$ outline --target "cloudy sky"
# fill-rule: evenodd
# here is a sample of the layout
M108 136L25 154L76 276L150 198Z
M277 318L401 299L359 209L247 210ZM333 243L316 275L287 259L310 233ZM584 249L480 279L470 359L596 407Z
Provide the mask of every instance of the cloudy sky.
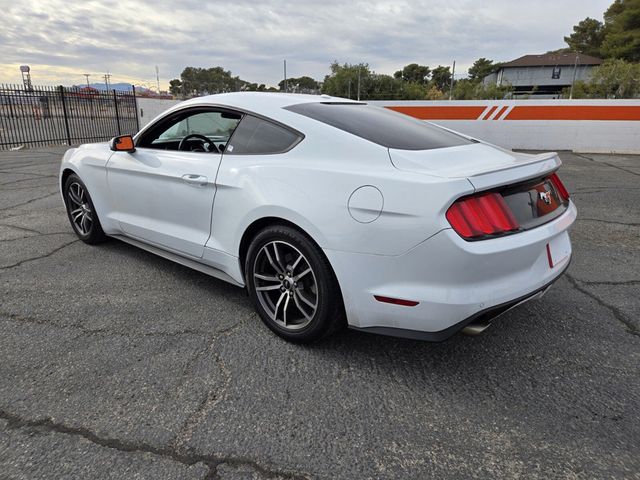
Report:
M92 82L101 80L101 75L108 71L112 74L112 82L126 81L149 86L155 85L155 66L159 66L162 89L167 88L169 79L178 77L184 66L208 67L220 65L246 80L275 85L282 79L282 60L287 58L288 76L308 75L321 80L333 60L351 63L366 62L378 73L392 73L408 63L416 62L433 66L457 63L456 73L463 73L474 60L482 56L496 60L509 60L528 53L540 53L565 46L562 39L580 19L590 16L599 19L612 0L538 0L534 2L517 0L354 1L342 0L303 1L287 0L234 1L201 0L111 1L44 0L36 1L0 0L0 83L20 83L19 64L30 64L34 84L79 84L84 82L83 73L90 73Z

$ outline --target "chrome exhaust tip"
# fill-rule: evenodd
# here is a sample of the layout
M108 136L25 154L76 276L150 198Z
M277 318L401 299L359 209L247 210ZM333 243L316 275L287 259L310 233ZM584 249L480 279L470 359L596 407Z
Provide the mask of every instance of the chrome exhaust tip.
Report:
M464 327L461 331L464 335L475 336L479 335L487 329L491 324L491 322L484 321L480 320L482 321L473 322Z

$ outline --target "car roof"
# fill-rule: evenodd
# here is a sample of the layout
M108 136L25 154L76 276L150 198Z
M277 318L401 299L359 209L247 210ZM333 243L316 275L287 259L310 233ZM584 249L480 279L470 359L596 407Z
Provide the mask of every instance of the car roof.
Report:
M187 106L208 105L212 104L233 107L261 114L267 115L277 109L278 110L293 105L304 103L333 102L348 103L359 103L355 101L343 98L326 95L293 94L287 93L265 92L232 92L205 96L194 98L181 103L182 106Z
M268 92L232 92L198 97L181 102L167 110L151 121L136 134L136 139L160 119L172 113L185 108L212 106L217 106L249 112L274 120L297 130L307 136L319 131L327 131L336 142L337 137L348 136L350 142L353 142L352 135L318 121L288 110L284 108L293 105L315 103L364 103L348 99L326 95L315 95Z

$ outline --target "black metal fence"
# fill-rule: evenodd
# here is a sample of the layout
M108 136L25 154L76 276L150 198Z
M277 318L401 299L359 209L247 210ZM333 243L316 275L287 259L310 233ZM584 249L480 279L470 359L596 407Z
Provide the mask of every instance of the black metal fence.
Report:
M139 128L136 103L135 88L130 92L112 91L100 91L90 88L34 87L28 90L21 86L0 84L0 150L15 148L54 145L70 145L107 140L116 135L135 134Z

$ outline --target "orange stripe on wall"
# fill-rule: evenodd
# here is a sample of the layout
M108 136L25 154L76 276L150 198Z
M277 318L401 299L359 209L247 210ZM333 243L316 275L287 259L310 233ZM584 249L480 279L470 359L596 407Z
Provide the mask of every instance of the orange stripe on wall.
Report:
M491 115L497 108L497 106L492 106L487 113L482 119L483 120L487 120Z
M487 106L387 106L386 108L420 119L427 120L437 119L444 120L476 120L482 113Z
M640 120L640 106L515 106L505 118L505 120L607 120L636 121Z
M503 106L498 113L493 119L494 120L498 120L505 112L508 108L508 106Z

